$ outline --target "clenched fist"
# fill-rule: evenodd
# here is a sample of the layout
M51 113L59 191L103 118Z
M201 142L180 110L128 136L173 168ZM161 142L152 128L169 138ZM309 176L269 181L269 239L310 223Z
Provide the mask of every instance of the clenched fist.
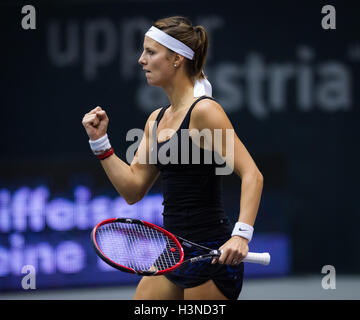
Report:
M107 118L106 112L100 107L98 106L92 110L83 117L82 123L91 141L92 140L96 140L100 138L106 134L109 121L108 116Z

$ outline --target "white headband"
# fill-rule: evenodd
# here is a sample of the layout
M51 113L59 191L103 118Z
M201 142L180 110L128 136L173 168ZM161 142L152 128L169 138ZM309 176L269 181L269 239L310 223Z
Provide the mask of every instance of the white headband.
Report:
M145 35L156 41L171 50L193 61L194 51L183 43L159 29L153 26L146 32ZM201 79L195 81L194 92L194 97L199 97L205 95L212 96L212 87L210 83L207 79Z
M163 45L168 48L178 53L191 60L192 60L194 55L194 51L189 47L180 41L171 36L159 29L153 26L144 34L149 37Z

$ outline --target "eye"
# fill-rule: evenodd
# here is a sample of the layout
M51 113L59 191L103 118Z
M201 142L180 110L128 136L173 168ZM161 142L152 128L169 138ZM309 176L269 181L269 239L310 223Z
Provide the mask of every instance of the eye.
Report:
M153 55L155 52L149 49L146 49L146 50L149 55Z

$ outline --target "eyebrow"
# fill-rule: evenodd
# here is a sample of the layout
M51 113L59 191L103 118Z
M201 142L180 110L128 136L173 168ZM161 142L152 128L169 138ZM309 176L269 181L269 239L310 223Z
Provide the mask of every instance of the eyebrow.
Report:
M154 50L154 48L148 47L144 47L145 50Z

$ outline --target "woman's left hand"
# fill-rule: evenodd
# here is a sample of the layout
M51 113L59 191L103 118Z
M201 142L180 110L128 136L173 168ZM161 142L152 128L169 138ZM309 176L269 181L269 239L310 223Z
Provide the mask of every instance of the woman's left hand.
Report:
M248 240L242 237L238 236L233 236L218 249L222 251L222 253L220 257L212 260L212 264L216 263L230 265L236 265L240 264L243 259L247 256L248 252Z

